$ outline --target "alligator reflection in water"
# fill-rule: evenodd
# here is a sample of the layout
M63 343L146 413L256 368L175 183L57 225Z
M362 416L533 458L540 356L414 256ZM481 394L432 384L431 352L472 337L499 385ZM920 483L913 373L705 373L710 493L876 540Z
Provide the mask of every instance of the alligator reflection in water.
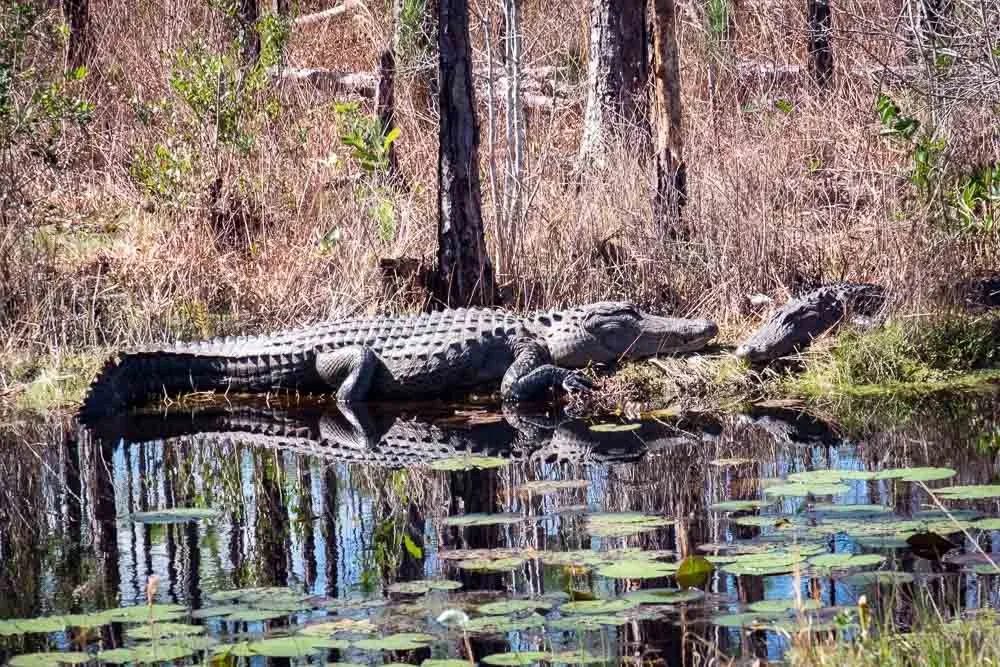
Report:
M147 577L160 576L158 600L202 608L216 591L255 585L284 586L315 596L310 603L322 608L332 599L379 596L389 582L444 577L463 582L465 589L416 612L391 607L378 613L380 627L443 633L432 621L438 606L467 604L472 594L491 599L585 591L605 599L627 593L624 582L536 557L540 554L626 547L690 554L705 543L758 544L775 537L767 522L770 511L728 514L709 509L715 502L759 499L768 480L797 471L829 468L878 469L900 465L949 465L959 471L956 484L989 482L994 470L995 407L985 402L969 412L924 419L912 414L903 429L867 429L849 439L824 422L786 410L756 410L740 415L601 427L585 420L563 420L528 414L499 415L480 410L415 417L307 406L272 409L244 406L121 418L81 430L62 422L25 423L0 435L7 442L0 466L9 483L0 490L0 550L7 565L0 573L0 619L86 611L144 602ZM631 612L630 623L598 631L545 633L546 646L576 648L578 640L614 656L658 652L671 663L689 660L708 645L730 654L778 656L785 645L775 632L745 633L707 620L759 600L790 597L795 589L826 607L850 604L862 590L839 576L737 576L718 570L710 581L708 598L696 604L657 608L658 614ZM932 591L947 608L960 609L997 603L996 579L976 578L964 571L937 582ZM856 504L882 504L908 516L923 510L927 499L917 487L903 491L884 480L856 482L843 499ZM587 515L624 511L671 518L653 531L595 534ZM208 507L222 513L212 521L165 524L132 522L133 513L175 507ZM934 577L949 568L892 546L885 566ZM505 554L515 561L513 572L487 573L455 566L462 549L479 558ZM523 649L543 641L530 631L511 636L473 635L476 656L507 649L513 636ZM509 464L497 468L447 469L456 456L501 458ZM473 513L512 515L509 523L461 526L448 519ZM878 551L840 533L825 543L830 551ZM2 644L9 653L42 649L46 638L32 635ZM775 506L793 520L797 512L812 515L808 499L788 499ZM556 480L566 484L546 489L535 482ZM209 628L227 642L226 625ZM103 648L122 635L100 637ZM451 635L452 656L462 653ZM651 585L671 585L663 576Z

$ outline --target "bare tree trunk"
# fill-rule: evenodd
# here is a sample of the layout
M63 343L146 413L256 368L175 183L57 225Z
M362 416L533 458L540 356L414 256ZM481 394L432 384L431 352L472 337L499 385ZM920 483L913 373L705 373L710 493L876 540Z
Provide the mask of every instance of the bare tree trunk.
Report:
M592 161L602 165L609 133L637 123L643 131L648 128L646 116L646 87L648 76L648 61L645 24L646 0L593 0L591 12L591 36L588 69L588 93L580 151L581 166Z
M486 248L482 217L479 171L479 129L476 115L471 63L471 46L469 41L467 0L440 0L438 36L439 56L439 94L440 116L439 130L438 203L439 208L437 297L445 306L488 305L495 303L495 286L492 266Z
M67 56L68 69L73 69L86 65L89 58L90 45L89 26L89 0L62 0L63 10L69 29Z
M237 18L239 22L240 38L242 46L244 61L249 64L256 63L260 54L260 38L256 28L256 24L259 18L259 11L258 0L238 0L237 9Z
M383 50L380 56L378 76L375 98L375 113L379 120L384 138L394 129L395 99L395 59L392 47ZM388 161L388 176L394 186L404 186L404 180L400 170L394 145L390 144L387 157Z
M521 91L521 70L522 42L520 12L521 0L505 0L504 63L507 82L506 109L506 134L507 154L505 162L505 172L501 237L498 239L500 271L504 274L514 273L518 247L519 228L523 213L523 181L525 173L525 122Z
M292 3L291 0L276 0L275 9L277 15L283 18L288 18L291 14L291 7Z
M808 40L808 48L810 69L814 79L820 87L825 87L833 75L833 55L830 42L832 27L830 0L807 0Z
M655 66L654 95L656 142L656 190L653 204L654 220L665 238L686 238L690 235L681 220L681 210L686 201L686 168L683 161L682 111L681 107L679 58L676 34L676 0L654 0L654 62Z

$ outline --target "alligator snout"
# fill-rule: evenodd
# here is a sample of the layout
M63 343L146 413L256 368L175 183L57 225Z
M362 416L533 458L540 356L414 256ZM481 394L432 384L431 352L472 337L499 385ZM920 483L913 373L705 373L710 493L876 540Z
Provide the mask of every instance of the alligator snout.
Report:
M667 354L694 351L702 348L718 334L718 328L714 321L702 319L685 319L651 316L647 316L643 323L643 337L658 340L656 354Z

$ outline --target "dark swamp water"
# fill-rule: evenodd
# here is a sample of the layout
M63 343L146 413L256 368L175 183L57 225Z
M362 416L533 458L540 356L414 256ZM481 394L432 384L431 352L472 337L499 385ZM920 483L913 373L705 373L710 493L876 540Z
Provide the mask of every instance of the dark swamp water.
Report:
M789 646L789 630L807 624L820 632L852 637L859 595L903 628L927 605L952 618L999 605L1000 593L994 560L1000 560L1000 486L1000 420L994 396L971 399L942 398L896 409L893 419L851 418L837 426L790 409L774 407L721 416L694 415L633 423L577 419L467 407L399 414L318 406L233 405L132 416L83 427L70 420L12 419L0 429L0 658L13 664L146 663L468 664L469 650L482 664L697 664L727 657L779 659ZM679 563L692 554L706 557L715 568L702 580L676 576ZM886 405L859 406L854 415L883 413Z

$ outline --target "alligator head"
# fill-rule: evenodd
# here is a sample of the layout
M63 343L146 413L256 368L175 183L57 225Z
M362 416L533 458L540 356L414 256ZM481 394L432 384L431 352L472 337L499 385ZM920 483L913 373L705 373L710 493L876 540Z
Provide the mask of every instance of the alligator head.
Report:
M569 368L581 368L592 362L611 362L699 350L718 333L717 324L708 320L694 320L655 316L641 311L629 302L600 302L557 312L541 313L533 319L532 326L545 340L556 365Z

